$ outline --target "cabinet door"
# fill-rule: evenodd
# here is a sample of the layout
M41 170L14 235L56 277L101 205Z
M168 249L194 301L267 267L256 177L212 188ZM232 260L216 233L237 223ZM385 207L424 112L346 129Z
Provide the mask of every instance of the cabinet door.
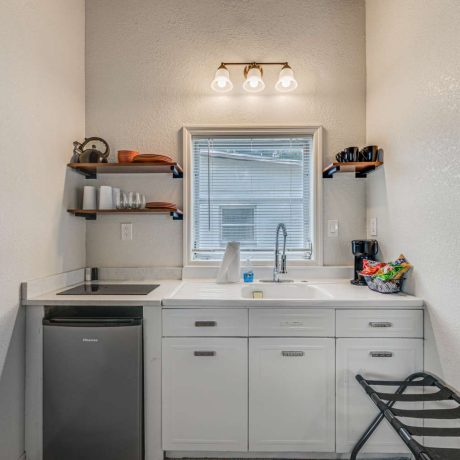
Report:
M250 339L249 420L249 450L254 451L334 452L335 444L335 403L334 399L335 365L335 340L328 338L257 338Z
M162 388L163 450L219 451L247 451L247 414L248 410L247 391L247 339L239 338L164 338L162 354L163 382Z
M365 378L378 379L404 379L411 373L421 371L423 367L423 339L397 339L387 338L375 339L353 338L353 339L337 339L337 366L336 411L337 423L337 452L350 452L355 444L378 412L374 404L355 379L356 374L362 374ZM366 444L361 452L384 453L401 453L408 451L400 439L384 420ZM387 392L396 391L396 387L381 387L382 391ZM421 408L421 403L411 403L410 408ZM379 356L373 352L386 352L387 357ZM394 407L405 407L399 403Z

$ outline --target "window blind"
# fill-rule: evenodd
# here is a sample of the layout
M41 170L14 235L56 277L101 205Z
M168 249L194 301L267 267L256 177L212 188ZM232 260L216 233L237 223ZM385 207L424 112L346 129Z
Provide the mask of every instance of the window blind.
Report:
M192 136L192 235L191 242L192 260L221 260L227 243L231 241L238 241L241 245L242 257L254 260L272 260L275 242L275 231L278 223L284 222L288 231L287 250L290 259L307 260L311 258L313 234L312 146L313 136L241 136L215 135L211 137L203 136Z

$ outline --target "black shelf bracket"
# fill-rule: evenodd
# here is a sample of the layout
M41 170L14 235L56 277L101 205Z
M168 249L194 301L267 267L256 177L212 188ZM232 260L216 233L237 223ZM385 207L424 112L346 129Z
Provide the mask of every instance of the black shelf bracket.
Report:
M356 178L366 178L368 173L373 172L376 168L376 167L372 165L361 170L360 172L356 172L355 175Z
M87 220L89 220L93 221L97 219L97 215L96 214L92 214L84 213L75 212L74 215L77 217L83 217Z
M183 178L183 173L182 171L178 169L176 165L172 166L171 165L171 169L173 176L173 178L177 179L178 178Z
M173 219L174 220L183 220L183 214L179 212L175 211L171 211L170 214L170 215Z
M332 179L335 173L340 171L340 166L335 166L331 168L326 170L327 171L323 171L323 178L328 179Z
M92 171L83 169L72 169L75 171L79 174L84 176L86 180L87 179L97 179L97 172Z

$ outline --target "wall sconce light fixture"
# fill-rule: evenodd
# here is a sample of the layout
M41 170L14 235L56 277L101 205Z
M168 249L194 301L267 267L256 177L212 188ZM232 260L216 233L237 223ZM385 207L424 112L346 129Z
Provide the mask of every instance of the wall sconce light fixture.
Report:
M248 62L233 62L227 63L223 62L216 71L214 79L211 84L211 88L217 92L227 92L233 90L233 85L230 79L230 75L227 66L244 66L244 76L245 80L242 87L247 91L253 93L262 91L265 87L263 79L263 66L274 65L282 66L275 89L281 92L288 92L297 89L297 82L294 76L294 72L287 62L270 62L266 63Z

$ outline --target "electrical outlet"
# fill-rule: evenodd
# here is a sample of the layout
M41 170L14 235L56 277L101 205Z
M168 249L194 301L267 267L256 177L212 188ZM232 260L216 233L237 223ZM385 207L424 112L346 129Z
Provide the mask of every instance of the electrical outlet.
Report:
M121 240L132 240L133 238L133 230L132 223L122 223L121 226Z
M327 223L327 233L328 237L334 237L334 238L338 237L339 227L338 220L328 220Z
M377 218L373 217L369 219L369 232L370 236L377 236Z

